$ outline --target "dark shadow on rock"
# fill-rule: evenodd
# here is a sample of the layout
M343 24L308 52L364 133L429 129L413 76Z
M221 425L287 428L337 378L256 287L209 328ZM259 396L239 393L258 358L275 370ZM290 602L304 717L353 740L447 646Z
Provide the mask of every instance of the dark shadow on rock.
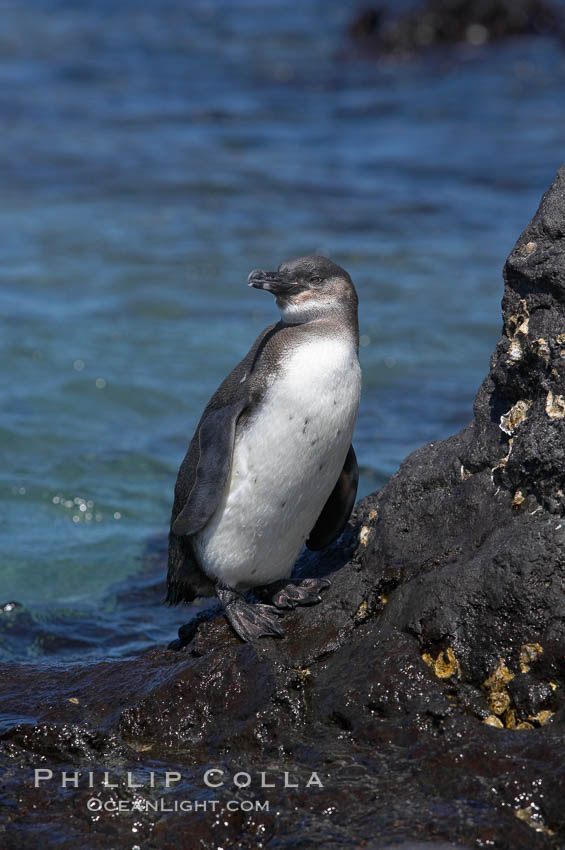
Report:
M0 797L6 812L2 847L35 846L38 835L49 834L59 847L75 847L89 834L89 847L191 848L211 846L293 848L492 846L504 850L559 848L565 845L565 417L565 172L563 168L509 257L504 271L503 334L493 354L490 372L477 393L472 424L446 441L429 444L410 455L382 490L358 503L343 539L323 553L306 553L297 568L299 575L332 575L321 605L289 612L284 618L285 638L242 645L221 615L200 621L179 651L157 648L127 660L53 669L10 664L1 665L3 728L0 761L5 771ZM91 798L169 806L136 813L132 840L132 817L88 810ZM33 786L33 768L53 769L56 783ZM60 771L81 771L79 787L61 788ZM101 786L104 769L119 776L117 789ZM174 809L175 799L202 803L190 812ZM180 775L171 788L163 787L166 770ZM205 784L205 771L215 769L216 788ZM138 778L139 788L126 787L127 772ZM235 774L249 775L249 785L238 787ZM93 772L95 789L88 789L88 770ZM24 716L28 722L13 725L9 719Z

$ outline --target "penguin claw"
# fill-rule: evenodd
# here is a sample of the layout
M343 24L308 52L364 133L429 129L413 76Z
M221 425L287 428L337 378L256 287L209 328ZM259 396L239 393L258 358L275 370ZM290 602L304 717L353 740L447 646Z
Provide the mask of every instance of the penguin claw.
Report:
M321 591L327 588L332 584L328 579L320 579L308 578L296 584L290 583L276 591L272 598L273 605L279 608L293 609L299 606L315 605L322 601Z

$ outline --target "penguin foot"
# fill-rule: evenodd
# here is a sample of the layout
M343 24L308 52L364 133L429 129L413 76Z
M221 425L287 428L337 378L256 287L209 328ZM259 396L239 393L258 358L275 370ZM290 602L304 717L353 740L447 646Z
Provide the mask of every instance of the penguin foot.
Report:
M297 583L289 583L277 589L272 597L272 604L278 608L287 609L293 609L298 606L304 606L315 605L322 601L321 592L330 586L331 582L326 579L307 578Z
M281 612L271 605L259 604L249 604L241 594L229 588L216 587L216 593L222 603L227 620L240 638L247 642L251 642L263 636L283 637L284 633L277 620L281 616Z

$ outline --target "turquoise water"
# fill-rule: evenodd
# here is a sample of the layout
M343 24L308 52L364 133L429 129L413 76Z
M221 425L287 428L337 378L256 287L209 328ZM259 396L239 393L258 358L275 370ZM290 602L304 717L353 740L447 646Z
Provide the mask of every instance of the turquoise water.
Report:
M455 432L472 417L472 401L500 332L501 265L563 159L565 58L550 40L516 40L501 46L461 50L400 63L357 56L344 35L353 5L307 0L298 4L246 2L186 3L176 0L151 4L28 0L4 4L0 45L0 101L4 118L0 144L2 263L0 293L2 387L0 431L0 602L19 602L0 614L0 657L49 662L129 653L172 638L188 612L164 607L163 554L176 472L204 403L264 326L278 318L271 297L246 287L247 272L304 253L326 253L349 270L359 290L364 386L355 442L362 473L361 496L382 485L412 449Z

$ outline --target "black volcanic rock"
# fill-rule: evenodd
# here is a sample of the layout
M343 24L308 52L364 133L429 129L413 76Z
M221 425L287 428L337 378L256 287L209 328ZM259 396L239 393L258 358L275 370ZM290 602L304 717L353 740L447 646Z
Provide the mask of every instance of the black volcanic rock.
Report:
M343 538L325 552L305 554L297 570L333 578L321 605L285 615L286 638L242 645L221 616L210 616L181 631L177 651L159 648L130 659L54 669L6 664L0 669L5 732L0 736L2 847L83 846L123 848L286 848L487 847L530 850L565 847L565 463L565 172L563 168L506 263L502 337L493 354L490 372L476 396L474 421L457 435L411 454L382 490L359 503ZM61 788L61 771L81 771L78 787ZM33 768L53 770L53 780L34 787ZM137 812L98 811L98 805L116 806L119 800ZM215 779L226 784L208 788L203 776L211 768ZM174 810L179 801L199 802L200 809ZM170 788L165 787L166 770L180 774ZM100 785L105 770L116 788ZM10 724L9 717L27 717L26 723ZM127 771L139 787L127 787Z
M524 35L544 35L563 36L563 19L554 6L544 0L428 0L396 17L387 13L389 8L386 4L366 8L358 14L351 24L349 30L351 37L365 48L380 53L408 53L425 48L462 44L478 46L505 38Z

